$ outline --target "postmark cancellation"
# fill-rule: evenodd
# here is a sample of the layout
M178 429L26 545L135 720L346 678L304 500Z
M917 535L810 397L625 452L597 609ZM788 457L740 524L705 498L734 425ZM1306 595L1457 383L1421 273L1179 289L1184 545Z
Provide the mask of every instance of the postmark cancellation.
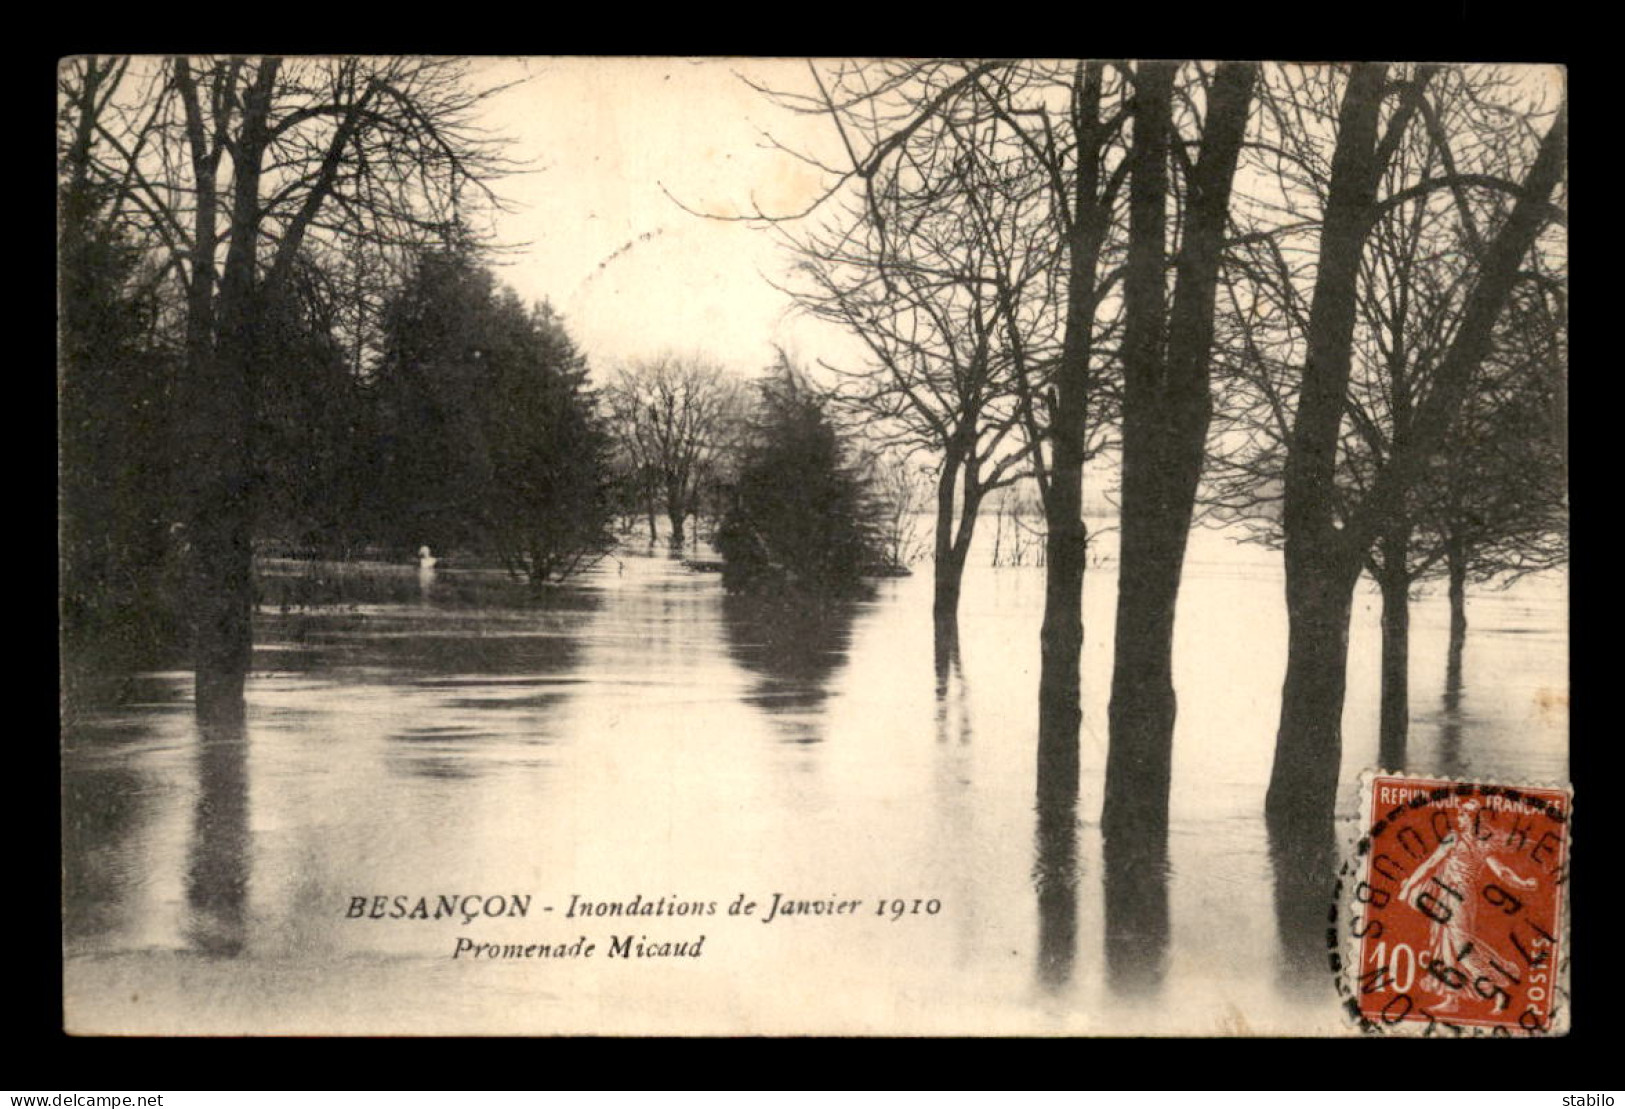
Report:
M1370 772L1362 777L1361 832L1342 869L1328 938L1330 959L1343 1004L1351 1020L1366 1033L1434 1036L1559 1036L1568 1030L1567 902L1573 793L1568 786L1519 786Z

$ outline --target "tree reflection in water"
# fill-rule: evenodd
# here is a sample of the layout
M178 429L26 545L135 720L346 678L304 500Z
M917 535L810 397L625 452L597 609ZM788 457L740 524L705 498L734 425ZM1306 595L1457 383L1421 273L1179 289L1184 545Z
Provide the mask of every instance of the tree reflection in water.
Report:
M1437 773L1443 777L1462 777L1468 772L1463 759L1461 740L1465 715L1462 709L1463 685L1463 668L1462 664L1463 644L1461 637L1453 636L1449 646L1446 677L1441 710Z
M953 739L962 745L970 743L971 729L967 685L961 661L957 634L946 634L939 624L934 646L935 694L935 719L938 742L946 743Z
M244 948L249 874L247 735L242 718L228 718L198 722L197 777L198 789L188 861L186 934L200 953L218 956L237 956Z
M1036 811L1035 862L1033 876L1037 897L1039 932L1037 976L1041 986L1050 991L1058 991L1070 981L1076 953L1077 913L1077 846L1076 791L1040 789Z
M819 714L829 695L830 679L847 658L858 602L842 598L815 597L791 592L779 594L731 593L724 596L722 609L730 656L759 679L744 699L767 712L791 742L815 743L823 739Z
M151 818L153 802L140 773L126 767L100 765L64 757L62 769L62 935L69 944L98 937L117 926L119 906L132 896L131 888L140 880L125 858L128 843ZM82 736L65 727L65 748L71 748Z
M1168 885L1170 873L1166 824L1159 824L1134 833L1113 835L1103 841L1107 981L1114 991L1127 996L1151 996L1159 990L1164 979L1170 931Z
M1041 707L1037 755L1036 855L1034 873L1040 924L1038 967L1039 983L1048 990L1057 991L1070 980L1076 952L1077 896L1077 807L1079 784L1078 719L1075 713L1043 711Z

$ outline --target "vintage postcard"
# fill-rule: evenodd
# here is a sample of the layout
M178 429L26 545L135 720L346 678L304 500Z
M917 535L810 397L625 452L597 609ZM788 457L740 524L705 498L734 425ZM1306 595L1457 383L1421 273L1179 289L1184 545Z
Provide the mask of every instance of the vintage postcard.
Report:
M1556 66L921 59L72 56L57 69L63 1002L72 1035L1550 1036L1570 1030L1566 893L1573 882L1568 697L1566 74Z

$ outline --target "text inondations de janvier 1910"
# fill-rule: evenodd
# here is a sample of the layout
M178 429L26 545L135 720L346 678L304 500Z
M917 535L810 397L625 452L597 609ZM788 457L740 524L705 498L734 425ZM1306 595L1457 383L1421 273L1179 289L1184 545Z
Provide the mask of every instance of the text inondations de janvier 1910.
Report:
M633 924L699 923L705 919L787 925L822 920L901 922L941 915L943 904L939 897L845 897L835 893L814 899L774 890L761 897L741 892L729 899L634 895L628 900L604 900L571 893L567 905L537 904L533 893L403 894L355 894L349 898L343 917L353 921L445 922L464 926L500 920L560 919ZM594 936L578 933L534 938L493 940L458 934L451 950L452 959L580 959L699 958L706 954L709 933L674 935L616 931Z

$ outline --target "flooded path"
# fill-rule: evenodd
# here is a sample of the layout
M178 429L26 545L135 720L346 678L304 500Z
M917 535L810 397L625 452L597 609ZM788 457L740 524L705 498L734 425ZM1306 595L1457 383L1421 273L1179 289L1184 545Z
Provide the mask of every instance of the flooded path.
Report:
M343 609L284 607L267 582L243 733L199 736L184 672L140 674L75 722L63 740L66 991L70 1028L95 1032L1161 1033L1334 1032L1342 1028L1315 933L1325 925L1324 861L1267 840L1260 815L1271 759L1286 641L1278 555L1199 531L1193 538L1176 639L1177 726L1169 850L1143 901L1106 898L1098 827L1115 580L1109 561L1086 578L1082 783L1075 820L1046 820L1033 807L1041 569L970 567L964 589L959 660L940 683L932 663L929 566L807 620L724 595L718 575L689 572L663 552L627 551L537 603L496 575L448 569L420 588L414 568L377 568L367 599ZM1506 592L1474 594L1459 689L1446 684L1447 609L1441 590L1413 606L1411 765L1418 771L1532 782L1567 777L1567 604L1562 580L1530 578ZM1358 773L1376 761L1378 595L1361 585L1353 630L1340 815L1352 818ZM596 956L471 958L458 944L596 946ZM703 935L702 955L611 956L611 944L692 944ZM660 901L660 915L613 918L570 909L571 905ZM419 897L431 915L453 896L456 915L414 919Z

